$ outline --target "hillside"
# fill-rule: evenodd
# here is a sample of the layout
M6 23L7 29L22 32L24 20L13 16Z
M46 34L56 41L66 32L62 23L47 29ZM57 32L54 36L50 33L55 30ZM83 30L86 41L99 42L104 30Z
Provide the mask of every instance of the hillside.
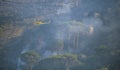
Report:
M120 1L118 0L1 0L0 3L0 70L120 70L120 43L119 45L120 39L119 40L120 33L120 27L119 29L120 23Z

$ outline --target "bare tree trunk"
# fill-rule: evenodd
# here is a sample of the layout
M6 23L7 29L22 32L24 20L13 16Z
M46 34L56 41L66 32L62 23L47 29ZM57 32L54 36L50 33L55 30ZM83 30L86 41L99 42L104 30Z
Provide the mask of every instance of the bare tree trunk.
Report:
M69 70L69 65L70 64L66 63L66 70Z
M79 0L76 0L75 3L76 6L80 5L79 4Z
M79 32L77 33L76 42L76 50L79 46Z
M61 52L63 50L64 46L64 40L62 40L61 45Z
M58 53L62 51L63 51L64 45L64 40L57 40L56 46L58 47L56 49L58 50L56 50Z
M76 44L76 36L73 36L73 46L75 50Z
M69 43L71 43L71 36L70 29L68 32L68 47L72 47L72 45L70 44Z
M32 70L32 65L29 65L29 70Z

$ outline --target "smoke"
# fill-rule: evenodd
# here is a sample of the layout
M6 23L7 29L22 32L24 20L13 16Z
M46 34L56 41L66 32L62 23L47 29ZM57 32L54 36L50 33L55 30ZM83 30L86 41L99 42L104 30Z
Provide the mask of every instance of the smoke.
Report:
M51 14L53 15L48 16L46 17L50 18L48 19L53 21L49 24L47 25L51 27L52 30L49 30L49 28L41 27L43 26L39 26L37 27L39 28L34 30L36 31L32 32L40 35L39 32L43 30L42 34L43 32L45 36L40 40L38 40L40 36L34 35L36 36L31 36L30 34L30 39L31 38L29 43L30 43L29 45L25 46L21 52L21 54L26 52L32 49L35 50L40 51L40 53L42 53L42 57L45 58L46 58L53 55L62 54L68 52L75 53L73 52L77 53L81 51L84 51L85 48L89 49L91 48L87 46L91 46L95 41L95 38L97 38L99 37L101 32L104 32L109 30L110 29L104 26L103 25L103 20L102 22L101 18L92 16L90 17L85 17L80 20L74 20L71 15L75 13L72 13L73 10L72 0L64 0L61 6L55 10L57 11ZM18 66L22 65L23 63L20 59L19 57L18 59ZM50 37L50 33L52 33L52 40L48 40L48 37ZM35 43L34 47L30 46L33 44L31 43ZM45 50L47 49L45 48L52 48L52 50L50 49ZM51 24L53 26L50 26ZM41 30L39 29L40 27L41 29ZM30 33L28 33L29 36ZM18 69L20 69L19 66ZM96 15L98 15L97 13ZM42 50L43 52L41 52ZM90 52L89 50L88 52Z
M67 14L71 12L71 9L72 5L70 3L66 4L64 3L62 6L62 8L58 9L57 12L58 15L62 14L66 14L67 12Z
M4 31L0 34L0 38L1 42L0 45L1 53L2 51L1 56L3 60L1 63L2 65L2 62L5 62L3 68L7 69L7 66L10 70L11 66L15 67L13 63L17 64L17 66L18 70L21 70L21 65L24 65L24 62L20 60L20 55L28 51L33 50L37 51L41 55L42 59L46 58L50 56L55 55L67 53L75 53L80 54L85 52L85 53L89 54L90 52L94 52L93 48L102 45L110 46L110 48L114 47L114 49L119 47L119 38L120 30L119 26L120 18L120 7L119 9L120 2L117 1L119 0L92 0L94 1L88 0L2 0L0 3L1 4L0 11L0 29L4 28L6 28L1 31ZM39 22L39 21L47 24L44 25L34 25L35 22ZM76 1L76 7L74 4Z
M21 66L25 64L21 59L21 57L19 55L17 63L17 70L21 70ZM22 54L25 53L30 50L30 45L29 44L21 51L20 55Z

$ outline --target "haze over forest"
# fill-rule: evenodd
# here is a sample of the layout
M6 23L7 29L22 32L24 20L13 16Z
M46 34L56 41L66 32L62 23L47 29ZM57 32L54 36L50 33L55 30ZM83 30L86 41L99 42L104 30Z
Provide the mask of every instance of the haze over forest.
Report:
M1 0L0 3L0 70L120 70L120 37L119 39L120 33L120 1L118 0Z

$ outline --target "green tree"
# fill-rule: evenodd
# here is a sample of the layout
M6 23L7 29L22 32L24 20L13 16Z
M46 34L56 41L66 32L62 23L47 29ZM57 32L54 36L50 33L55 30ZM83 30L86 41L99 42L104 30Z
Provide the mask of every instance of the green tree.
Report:
M26 63L27 67L27 70L32 70L33 65L39 61L40 57L40 56L37 52L32 50L33 51L30 51L26 52L21 55L21 60Z
M62 59L65 63L66 70L70 70L70 68L81 64L81 63L78 59L77 55L76 54L72 54L69 53L61 55L56 55L51 58L55 58Z
M109 70L108 67L103 67L98 70Z

